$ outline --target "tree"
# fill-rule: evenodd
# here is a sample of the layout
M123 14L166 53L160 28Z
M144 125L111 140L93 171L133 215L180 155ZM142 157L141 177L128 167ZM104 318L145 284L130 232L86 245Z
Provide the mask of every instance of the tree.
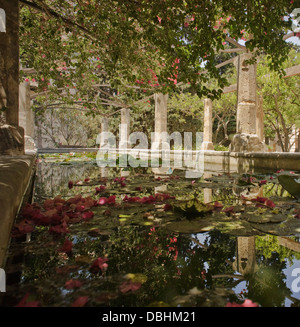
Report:
M258 81L261 95L263 98L263 105L265 116L265 126L266 136L273 137L277 135L282 152L289 152L293 144L291 136L294 129L300 128L300 120L299 116L300 110L299 85L299 76L295 76L287 78L282 78L275 72L271 72L267 67L268 58L263 58L258 67ZM289 54L289 59L285 61L282 67L285 68L300 64L300 53L293 49Z
M249 37L245 44L246 48L259 54L263 51L273 59L268 64L273 68L278 69L288 53L288 44L283 40L283 36L291 25L291 13L295 5L292 1L280 0L272 2L266 0L245 2L241 0L205 1L196 4L190 0L173 1L169 0L110 1L82 0L53 1L43 0L39 1L19 0L22 6L20 35L21 53L21 61L26 74L26 68L35 68L27 78L37 80L40 93L50 91L40 100L49 102L58 99L70 103L81 99L85 107L92 108L102 101L102 89L108 82L111 94L120 94L125 90L130 93L144 88L147 95L159 91L168 92L179 84L189 82L193 90L200 96L219 97L226 81L215 66L216 57L228 41L243 48L238 42L241 37ZM217 80L217 88L208 88L205 84L211 77ZM69 91L62 96L61 90ZM130 96L126 102L130 105ZM76 89L76 94L69 92Z
M74 108L55 108L55 107L39 113L36 117L36 123L38 130L38 135L47 143L42 146L46 147L71 146L87 146L91 147L96 146L96 140L97 136L100 131L101 121L101 116L94 117L90 115L86 115L83 110Z

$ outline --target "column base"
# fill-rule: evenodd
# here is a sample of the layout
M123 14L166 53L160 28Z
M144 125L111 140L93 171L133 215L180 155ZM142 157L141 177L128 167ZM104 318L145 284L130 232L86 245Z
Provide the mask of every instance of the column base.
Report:
M260 141L258 135L254 134L250 134L240 133L242 134L238 134L234 135L233 139L230 146L230 151L233 152L264 152L264 142Z
M201 146L201 150L214 150L214 147L212 142L205 141L203 142L202 142Z
M33 138L29 136L25 135L24 140L25 138L25 150L37 150L37 148Z
M5 125L0 126L0 155L23 155L24 153L24 130L22 127L18 126L13 126L5 124Z

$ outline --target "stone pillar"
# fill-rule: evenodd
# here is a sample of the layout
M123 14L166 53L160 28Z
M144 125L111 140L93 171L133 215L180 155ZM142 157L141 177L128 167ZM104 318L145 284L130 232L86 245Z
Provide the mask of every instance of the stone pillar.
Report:
M19 122L20 126L24 129L25 137L25 149L32 150L36 148L34 141L35 131L34 132L35 126L35 117L34 113L31 109L30 90L30 84L29 82L25 82L20 84L19 91Z
M249 65L245 62L253 57L251 53L244 53L239 56L237 67L238 75L237 87L238 93L237 116L237 132L232 141L230 150L236 152L262 152L264 148L264 144L260 140L256 132L256 119L257 101L256 70L256 64Z
M210 99L205 99L204 102L204 121L203 138L203 142L201 148L203 150L214 150L213 144L212 141L212 132L213 128L212 123L212 100Z
M2 92L1 105L7 108L5 111L6 117L6 123L13 126L18 126L19 120L18 114L19 80L19 5L18 0L2 0L0 5L3 10L2 14L3 16L5 11L6 21L6 32L0 32L0 79Z
M124 108L122 109L121 110L121 122L119 139L120 145L120 149L124 150L126 154L129 147L129 143L130 127L130 109Z
M0 2L1 12L0 48L0 106L5 112L5 119L6 125L4 135L10 135L8 139L4 140L3 137L0 141L1 145L1 153L4 154L9 152L12 154L17 154L24 153L24 131L23 129L19 127L19 0L3 0Z
M259 138L260 142L264 142L264 117L263 104L263 100L262 96L259 96L258 99L256 115L256 133Z
M156 93L158 94L154 94L155 106L155 138L155 142L166 142L165 136L167 132L167 108L168 94Z

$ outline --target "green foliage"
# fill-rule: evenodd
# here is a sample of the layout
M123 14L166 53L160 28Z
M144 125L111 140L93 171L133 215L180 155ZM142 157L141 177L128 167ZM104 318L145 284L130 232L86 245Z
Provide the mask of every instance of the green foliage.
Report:
M260 90L259 92L263 99L263 106L265 117L265 132L266 136L273 138L277 135L282 151L288 152L292 146L291 139L291 135L294 128L300 128L300 120L299 115L300 111L299 92L299 76L295 76L287 78L283 78L277 73L269 70L268 65L271 59L267 57L263 57L258 66L258 86ZM295 50L291 50L289 54L289 58L282 64L282 68L287 68L300 64L300 53Z
M92 85L110 83L111 89L118 91L121 87L129 92L133 91L132 86L138 86L151 93L158 91L166 92L175 88L179 82L190 83L192 89L200 96L208 95L218 97L227 79L214 67L219 50L224 49L224 43L227 35L239 41L243 33L253 36L246 43L247 48L254 50L259 54L263 52L271 57L270 66L278 69L288 54L288 45L282 39L282 35L292 24L289 16L295 6L285 0L280 0L275 2L263 1L248 2L232 0L214 2L206 1L196 4L191 1L154 0L138 2L120 0L102 2L94 1L60 1L26 2L21 0L21 25L20 30L21 62L23 67L33 67L36 72L28 78L38 80L40 91L50 90L51 95L48 99L63 98L64 101L74 101L81 98L90 109L96 93ZM61 89L69 90L76 87L77 92L75 97L68 94L62 97ZM205 84L211 77L217 81L217 87L208 88ZM209 74L198 74L205 69ZM289 19L282 20L282 15Z
M221 145L217 144L219 145L215 145L214 148L215 151L227 151L230 149L228 147Z

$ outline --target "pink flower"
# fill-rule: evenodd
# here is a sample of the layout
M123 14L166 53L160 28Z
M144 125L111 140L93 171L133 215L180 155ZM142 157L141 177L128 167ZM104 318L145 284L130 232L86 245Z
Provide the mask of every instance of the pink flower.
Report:
M226 305L226 307L256 307L260 306L256 303L255 303L248 299L246 299L243 304L238 304L234 302L228 302Z
M161 23L162 18L158 16L157 17L157 18L159 22L160 25Z
M101 199L100 197L97 203L100 205L102 205L106 204L107 200L105 197L101 197Z
M81 216L83 220L88 220L92 218L93 218L94 214L92 211L88 211L83 213L82 212Z
M108 266L108 264L106 262L109 260L106 258L98 257L92 264L90 268L90 271L93 273L97 273L101 270L103 272L107 270Z

